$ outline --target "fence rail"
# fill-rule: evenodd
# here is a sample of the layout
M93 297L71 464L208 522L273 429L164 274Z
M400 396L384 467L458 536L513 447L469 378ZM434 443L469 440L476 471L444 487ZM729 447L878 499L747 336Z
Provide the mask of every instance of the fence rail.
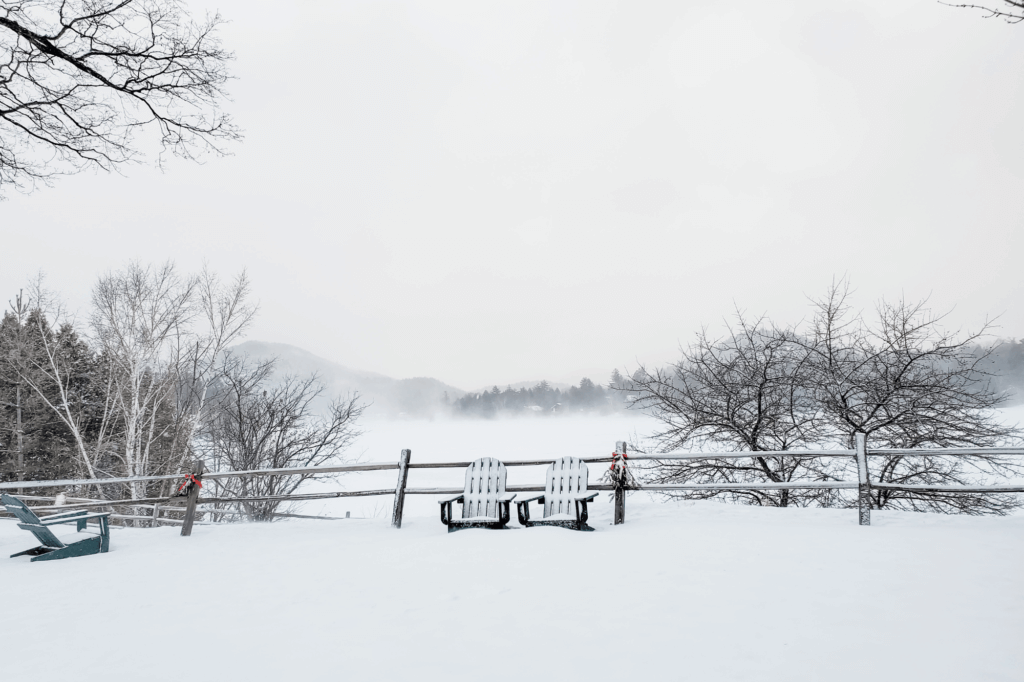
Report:
M1024 482L984 485L947 485L884 483L870 481L869 456L952 456L959 457L1024 456L1024 447L899 449L895 448L868 448L864 434L856 434L856 447L851 449L721 452L670 452L627 456L625 442L618 442L613 456L579 458L586 463L660 462L767 457L807 458L853 457L857 465L858 481L808 481L656 484L626 483L623 476L611 484L598 483L587 486L590 491L614 491L616 503L615 524L623 523L626 490L659 493L706 490L738 491L817 489L858 490L858 507L861 525L870 525L871 489L932 493L969 494L1001 494L1024 493ZM49 511L101 507L150 508L153 516L133 514L112 514L112 518L183 525L182 535L188 535L198 506L213 504L238 504L247 502L304 501L336 498L393 495L395 499L392 523L397 528L401 527L405 495L455 495L463 492L463 488L407 487L409 470L463 468L470 466L470 461L411 463L411 450L403 450L397 462L267 469L204 473L201 464L196 475L204 480L397 470L399 478L395 487L367 490L353 490L238 497L201 497L196 487L188 497L163 497L128 500L94 500L82 498L66 498L66 504L32 505L35 511ZM179 482L184 474L98 479L71 479L47 481L21 481L0 483L0 490L122 484L173 480ZM549 465L554 458L504 461L505 467ZM546 490L544 485L511 485L506 487L507 492L537 492ZM199 512L214 515L239 515L237 511L222 509L206 509ZM158 518L161 512L183 512L184 519ZM53 497L19 495L23 500L52 501ZM307 519L302 515L279 514Z
M1024 492L1024 483L1008 484L994 484L981 486L961 485L950 486L946 485L920 484L898 484L875 482L870 485L879 489L914 492L941 492L964 493L1019 493Z
M1024 456L1024 448L1000 447L965 447L961 448L925 448L911 449L889 448L870 448L867 454L871 456L893 455L936 456L944 455L963 456Z
M715 451L701 452L677 451L646 455L629 455L629 461L650 460L733 459L756 457L817 458L826 457L856 457L857 449L832 449L825 450L745 451ZM867 450L866 455L871 456L908 455L921 456L1024 456L1024 448L966 448L919 448L915 449L873 448Z
M201 496L198 500L198 504L223 503L234 503L264 501L302 501L328 499L346 497L357 497L387 495L393 495L397 492L395 488L359 491L334 491L315 493L304 493L285 495L253 496L241 497L213 497L205 498Z
M857 482L835 481L837 482L781 482L759 483L721 483L643 484L631 489L651 492L697 490L783 490L806 489L856 489L861 485Z
M675 451L671 452L645 455L631 455L627 458L631 461L641 461L645 460L660 461L710 459L738 459L756 457L820 458L825 457L852 457L856 455L856 450L841 450L832 450L744 451L687 452Z
M471 465L471 461L463 462L425 463L409 463L407 468L414 469L466 468ZM516 460L508 461L502 460L502 464L507 467L522 466L547 466L558 457L553 457L548 459L532 460ZM614 457L592 457L590 458L578 458L585 463L609 463L613 461Z
M119 520L146 521L152 526L159 524L181 525L185 523L184 519L176 518L160 517L160 513L187 513L187 507L180 504L165 504L171 499L182 498L149 498L145 500L97 500L81 498L67 498L73 501L63 504L29 505L34 512L45 511L59 511L63 512L80 509L108 507L112 509L128 507L136 510L141 509L152 510L150 515L143 516L137 512L129 514L111 513L108 518ZM343 520L350 517L333 517L292 514L275 511L273 515L277 517L329 520ZM244 516L244 513L233 509L216 509L204 510L204 513L214 516ZM55 497L45 497L22 495L14 495L19 499L26 501L54 501ZM13 514L0 510L0 518L15 518ZM201 504L220 502L221 500L200 500ZM382 492L395 492L391 491L366 491L371 493ZM246 500L253 498L240 498Z
M285 475L318 474L386 470L397 469L399 465L391 463L374 463L368 464L334 466L334 465L220 472L205 473L203 478L208 480ZM14 489L96 485L127 484L140 482L179 481L183 478L181 473L166 475L108 478L70 479L46 481L21 481L0 483L0 490Z

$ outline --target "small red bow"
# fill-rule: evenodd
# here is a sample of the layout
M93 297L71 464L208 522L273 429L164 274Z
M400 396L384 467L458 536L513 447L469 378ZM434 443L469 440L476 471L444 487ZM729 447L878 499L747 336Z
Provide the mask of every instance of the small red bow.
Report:
M202 488L202 484L200 480L196 478L196 476L190 473L186 475L184 482L182 482L176 492L181 492L190 482L195 484L200 488Z

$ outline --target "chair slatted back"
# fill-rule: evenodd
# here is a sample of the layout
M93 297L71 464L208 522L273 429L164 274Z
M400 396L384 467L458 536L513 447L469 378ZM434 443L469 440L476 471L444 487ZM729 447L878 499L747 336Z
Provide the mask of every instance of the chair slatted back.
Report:
M547 470L544 503L544 517L560 514L566 514L575 515L575 496L587 493L588 477L587 465L579 459L571 457L564 457L550 464Z
M20 500L9 495L3 494L0 497L0 503L21 522L18 526L33 533L38 540L43 546L58 549L67 546L62 542L47 527L43 525L39 517Z
M463 513L463 518L486 517L498 517L500 512L497 503L498 497L505 493L506 477L506 468L500 461L494 458L482 458L473 462L467 470L464 494Z

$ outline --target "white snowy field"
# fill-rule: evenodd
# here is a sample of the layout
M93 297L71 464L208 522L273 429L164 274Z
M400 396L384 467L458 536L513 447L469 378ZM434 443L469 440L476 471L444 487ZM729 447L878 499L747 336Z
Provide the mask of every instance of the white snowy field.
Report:
M627 501L627 524L613 527L607 494L592 507L593 534L547 528L445 532L431 496L410 497L402 530L389 528L391 497L376 500L388 512L342 521L287 520L271 524L197 526L191 538L180 538L176 528L113 530L110 553L48 563L6 556L34 545L34 538L7 520L0 523L0 676L13 680L439 680L444 679L539 680L1024 680L1024 517L971 518L875 511L871 527L860 527L852 510L764 509L714 503L662 503L637 494ZM364 440L368 461L378 449L412 448L414 461L468 458L490 454L509 459L560 454L603 454L642 423L627 419L377 424ZM411 471L410 486L458 484L459 471ZM337 513L354 500L335 500L325 509L309 503L303 511ZM350 488L373 487L348 476L341 481ZM532 478L525 469L510 469L510 477ZM393 485L393 471L379 482Z

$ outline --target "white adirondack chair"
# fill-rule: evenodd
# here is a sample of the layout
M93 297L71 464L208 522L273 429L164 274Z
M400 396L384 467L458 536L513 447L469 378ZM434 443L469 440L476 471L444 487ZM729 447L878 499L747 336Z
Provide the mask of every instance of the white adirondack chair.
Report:
M550 464L546 473L545 494L516 502L519 521L525 527L546 525L563 527L576 530L592 531L594 529L587 525L588 515L587 504L597 496L597 492L587 493L588 473L586 464L577 458L564 457ZM544 505L543 518L538 520L530 520L529 505L531 501L539 501Z
M472 463L467 470L464 493L441 501L441 520L448 528L449 532L472 527L497 529L504 528L510 519L510 503L517 494L505 492L506 468L499 460L492 458L481 458ZM462 503L462 519L453 518L452 507L454 502Z

